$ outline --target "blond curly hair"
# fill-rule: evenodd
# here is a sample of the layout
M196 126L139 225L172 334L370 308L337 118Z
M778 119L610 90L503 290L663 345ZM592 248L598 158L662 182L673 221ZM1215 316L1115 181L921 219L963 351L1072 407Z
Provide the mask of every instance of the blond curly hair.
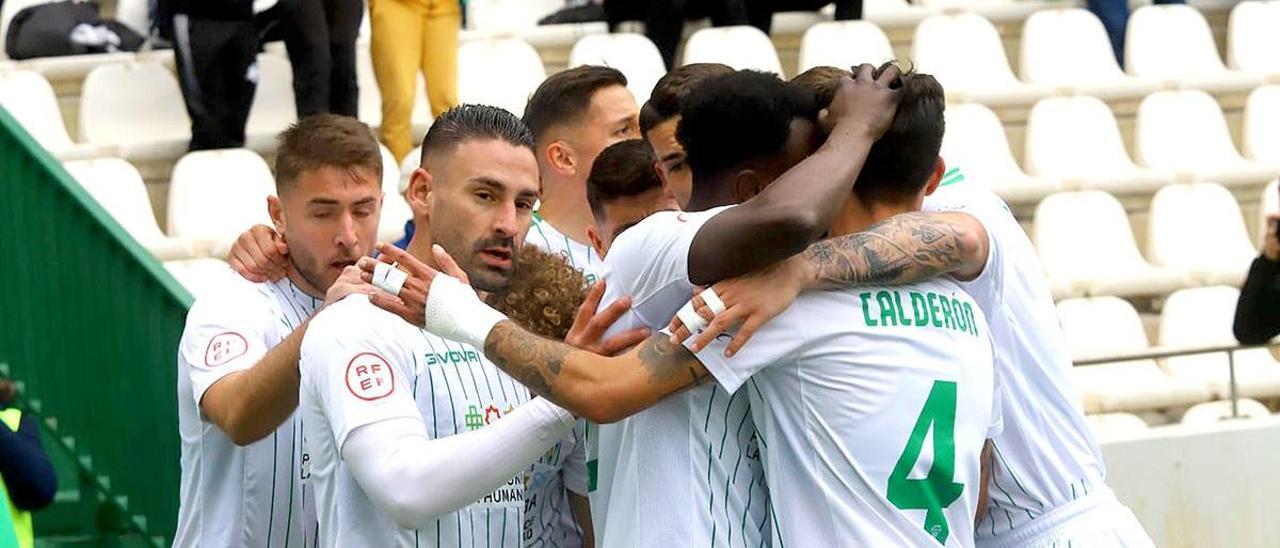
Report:
M510 320L524 328L541 336L556 340L563 341L571 328L578 308L585 299L587 290L587 280L582 273L568 264L563 257L550 253L526 244L518 253L513 276L507 290L488 294L487 303L508 316Z

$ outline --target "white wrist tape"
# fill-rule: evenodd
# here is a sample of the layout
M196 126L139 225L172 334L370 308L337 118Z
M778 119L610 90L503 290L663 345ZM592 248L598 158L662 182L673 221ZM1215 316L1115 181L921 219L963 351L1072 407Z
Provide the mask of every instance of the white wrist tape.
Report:
M717 316L726 310L726 306L712 288L708 288L702 292L699 295L708 308L714 316Z
M424 312L425 326L426 330L436 335L467 344L479 349L483 349L485 340L495 324L507 319L505 315L483 303L471 287L450 276L440 273L435 276L430 286Z
M688 330L690 334L695 334L706 327L708 322L697 313L692 302L693 301L689 301L677 312L677 316Z
M386 263L378 262L375 266L372 278L372 285L394 295L398 296L408 276L406 272Z

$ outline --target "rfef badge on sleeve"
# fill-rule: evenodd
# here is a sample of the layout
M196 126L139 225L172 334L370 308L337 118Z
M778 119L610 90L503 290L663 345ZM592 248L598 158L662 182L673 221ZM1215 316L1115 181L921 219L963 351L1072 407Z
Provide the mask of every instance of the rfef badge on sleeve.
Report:
M206 349L205 360L205 365L210 368L220 366L246 354L248 350L247 340L240 333L230 332L223 332L212 337Z
M366 352L357 355L349 362L346 372L346 385L350 392L356 397L366 401L376 400L389 395L394 389L394 377L392 373L390 364L378 354Z

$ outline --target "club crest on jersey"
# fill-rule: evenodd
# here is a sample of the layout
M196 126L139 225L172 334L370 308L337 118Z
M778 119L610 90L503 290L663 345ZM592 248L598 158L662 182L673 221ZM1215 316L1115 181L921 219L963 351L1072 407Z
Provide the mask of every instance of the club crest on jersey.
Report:
M223 365L247 353L247 340L240 334L233 332L223 332L211 338L205 354L205 366L210 367L215 367Z
M389 363L378 354L366 352L356 355L349 363L345 375L347 388L355 397L368 401L373 401L390 395L394 389L394 378Z

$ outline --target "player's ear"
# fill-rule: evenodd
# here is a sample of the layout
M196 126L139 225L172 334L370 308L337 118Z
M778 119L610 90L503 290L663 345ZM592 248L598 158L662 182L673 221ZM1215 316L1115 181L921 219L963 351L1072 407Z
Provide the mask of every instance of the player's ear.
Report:
M405 198L411 209L415 219L426 218L429 208L428 204L434 185L434 178L427 169L420 167L412 173L405 192Z
M269 216L277 233L283 235L285 232L286 221L283 207L280 198L276 196L267 196L267 205Z
M939 186L946 171L946 165L944 160L940 155L936 161L933 171L930 175L925 187L925 196L929 196L935 192Z
M587 235L591 245L599 257L603 259L605 256L607 251L607 247L604 242L594 224L592 224L587 226Z
M735 174L734 178L735 192L737 198L739 202L744 202L758 194L766 186L769 181L765 180L761 173L752 169L744 169Z
M571 175L576 173L577 164L572 147L567 143L558 140L551 143L547 148L545 152L545 159L548 165L557 172L566 175Z

